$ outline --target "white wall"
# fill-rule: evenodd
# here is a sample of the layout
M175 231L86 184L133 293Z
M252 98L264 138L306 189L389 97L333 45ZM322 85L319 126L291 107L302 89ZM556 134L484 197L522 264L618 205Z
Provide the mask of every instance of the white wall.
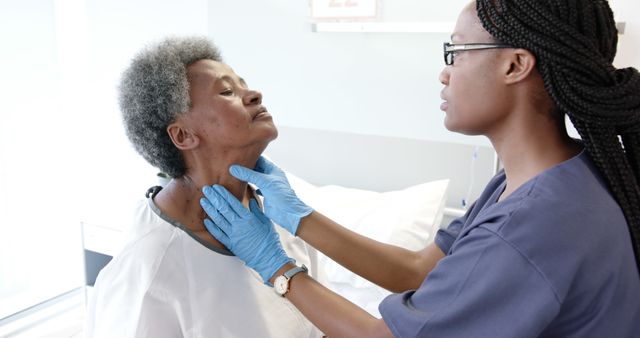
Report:
M613 0L609 2L617 21L621 21L626 23L624 34L619 36L618 49L618 53L614 63L618 68L633 67L640 70L640 2L636 0Z
M308 1L273 0L267 1L238 0L234 1L212 0L209 7L209 34L222 49L225 60L255 88L263 91L265 104L271 111L277 125L353 132L389 136L463 142L483 142L482 138L466 137L448 132L443 126L443 112L439 111L441 85L438 81L438 75L444 65L442 58L442 42L449 40L450 33L388 34L360 33L311 33ZM388 21L454 21L467 0L441 1L394 0L383 2L382 19Z
M234 1L211 0L209 8L209 34L221 48L226 61L245 77L251 86L263 92L265 103L272 113L277 125L421 139L488 145L484 137L470 137L448 132L443 125L443 113L439 110L441 85L437 79L442 67L442 42L449 40L448 33L386 33L312 33L310 26L308 1L273 0L267 1L238 0ZM455 21L458 13L469 0L441 1L395 0L383 2L381 19L385 21ZM640 3L634 0L616 0L612 5L619 20L626 21L626 32L620 38L617 66L640 68Z

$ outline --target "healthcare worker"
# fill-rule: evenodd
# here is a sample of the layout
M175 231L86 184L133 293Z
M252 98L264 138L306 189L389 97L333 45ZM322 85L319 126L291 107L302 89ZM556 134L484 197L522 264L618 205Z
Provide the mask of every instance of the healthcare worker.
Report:
M616 51L617 33L613 16L606 0L477 0L466 6L457 20L451 43L444 43L445 67L440 75L445 125L449 130L472 135L484 135L490 139L504 166L465 215L437 234L434 244L417 253L367 239L336 224L297 199L280 168L261 158L253 170L231 165L230 172L238 179L256 184L265 198L265 211L243 208L234 196L220 186L205 186L202 204L210 219L205 221L208 230L241 259L258 272L311 321L331 337L640 337L640 275L638 270L640 233L640 76L634 68L616 69L612 64ZM311 279L300 265L279 263L288 258L273 235L274 228L270 219L358 274L394 292L379 305L382 319L378 319ZM582 142L568 137L563 116L568 115L582 137Z

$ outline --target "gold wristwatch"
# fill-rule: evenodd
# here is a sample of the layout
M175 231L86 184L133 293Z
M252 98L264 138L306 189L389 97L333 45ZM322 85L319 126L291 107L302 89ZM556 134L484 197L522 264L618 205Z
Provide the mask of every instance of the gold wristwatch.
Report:
M289 283L292 277L297 274L301 272L308 273L308 268L304 265L300 266L302 267L297 266L288 270L282 275L278 276L273 283L275 292L279 295L283 297L289 290Z

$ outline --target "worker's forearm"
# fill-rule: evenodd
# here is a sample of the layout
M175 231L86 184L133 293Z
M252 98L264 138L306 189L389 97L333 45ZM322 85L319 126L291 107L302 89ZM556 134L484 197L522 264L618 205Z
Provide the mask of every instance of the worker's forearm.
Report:
M427 262L424 254L379 242L358 234L341 226L316 211L301 220L297 235L311 245L348 269L370 281L393 292L399 292L418 288L437 260L433 259L432 264Z
M383 320L375 318L367 312L323 286L304 273L299 273L292 278L289 285L289 290L285 296L290 301L313 323L327 336L332 338L341 337L393 337ZM287 264L277 272L271 280L273 282L277 276L282 274L294 265Z

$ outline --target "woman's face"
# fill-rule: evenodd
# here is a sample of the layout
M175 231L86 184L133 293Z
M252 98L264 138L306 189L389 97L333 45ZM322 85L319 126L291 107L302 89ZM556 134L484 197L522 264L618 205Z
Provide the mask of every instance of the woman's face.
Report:
M186 123L199 139L200 145L207 149L215 152L244 151L255 150L258 146L260 153L277 135L277 130L270 115L262 104L262 93L249 89L244 81L226 64L211 60L200 60L188 66L187 72L190 88L191 109L184 117Z
M498 66L497 58L504 50L494 49L457 52L455 56L453 65L445 66L440 75L440 82L446 86L441 93L441 97L444 101L440 108L446 113L445 124L447 129L469 135L488 135L493 128L505 114L506 100L500 79L500 70ZM494 43L492 37L482 26L477 16L475 1L465 7L458 19L451 39L453 44L480 43Z

